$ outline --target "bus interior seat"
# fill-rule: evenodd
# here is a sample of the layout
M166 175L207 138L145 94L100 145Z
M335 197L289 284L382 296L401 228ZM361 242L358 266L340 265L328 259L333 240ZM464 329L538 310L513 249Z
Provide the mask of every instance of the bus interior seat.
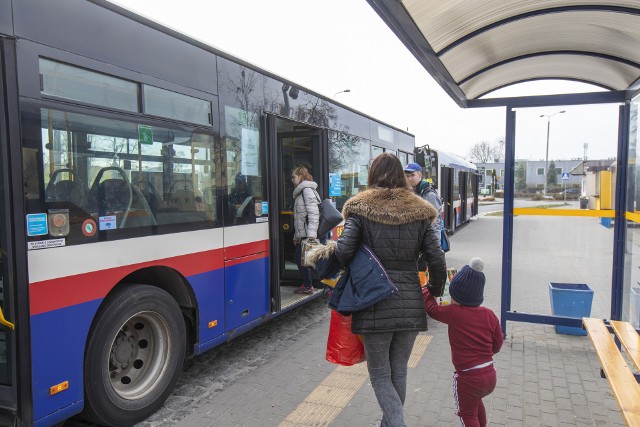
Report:
M132 202L130 209L131 213L130 213L128 222L129 226L157 225L156 215L158 210L151 207L148 200L140 189L140 186L133 184L131 186L133 195ZM152 185L147 188L152 188ZM155 205L155 200L153 200Z
M74 204L79 207L83 207L88 193L88 189L81 181L76 178L72 169L65 168L54 171L46 187L45 191L46 201L49 202L69 202ZM70 177L67 179L59 179L63 173L67 173Z
M99 217L108 213L125 212L118 227L124 229L133 200L133 192L128 178L125 172L122 168L115 166L108 166L99 170L93 182L90 192L90 204L92 209L97 210ZM118 177L101 180L106 172L117 172Z
M131 190L127 181L117 178L107 179L98 184L97 191L98 209L100 213L113 212L125 212L130 209L132 202Z
M139 193L145 200L148 207L151 211L154 217L156 217L158 212L163 206L163 200L162 195L159 194L155 186L150 180L146 180L142 179L134 183L133 186L137 193Z

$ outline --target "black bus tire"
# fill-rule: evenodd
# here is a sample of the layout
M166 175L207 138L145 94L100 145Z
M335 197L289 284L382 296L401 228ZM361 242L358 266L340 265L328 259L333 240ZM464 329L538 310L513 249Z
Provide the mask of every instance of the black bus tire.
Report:
M83 417L97 424L112 426L129 426L147 418L161 407L171 391L181 371L185 356L186 342L185 324L180 308L174 299L164 290L148 285L128 285L109 296L97 315L88 338L84 361L85 397Z

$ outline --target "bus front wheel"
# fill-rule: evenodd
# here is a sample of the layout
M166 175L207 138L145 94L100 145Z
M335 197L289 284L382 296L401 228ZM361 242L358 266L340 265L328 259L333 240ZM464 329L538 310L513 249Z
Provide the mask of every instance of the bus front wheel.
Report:
M88 338L84 364L85 386L85 402L84 417L100 425L126 426L144 420L160 408L170 393L180 373L184 360L186 345L185 339L186 335L184 319L176 301L164 290L148 285L128 285L109 296L99 311Z

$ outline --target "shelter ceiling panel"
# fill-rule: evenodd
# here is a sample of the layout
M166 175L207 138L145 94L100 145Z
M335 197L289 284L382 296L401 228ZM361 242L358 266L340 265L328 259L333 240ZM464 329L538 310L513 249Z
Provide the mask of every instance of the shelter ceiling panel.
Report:
M535 13L546 9L568 7L584 6L621 7L639 9L639 0L622 0L606 1L584 0L578 2L574 0L401 0L403 5L432 48L436 53L460 39L474 32L506 19L525 14Z
M526 58L503 64L492 69L490 73L482 73L462 83L460 87L468 99L474 99L492 91L508 85L524 81L544 79L565 79L581 81L594 84L609 89L624 90L640 76L640 69L627 64L598 57L567 54L558 54Z
M439 58L457 83L475 73L493 65L519 57L544 52L572 51L577 53L586 52L614 56L640 65L640 15L597 11L573 11L534 16L498 26L469 39L447 51ZM576 69L575 73L580 74L581 70Z

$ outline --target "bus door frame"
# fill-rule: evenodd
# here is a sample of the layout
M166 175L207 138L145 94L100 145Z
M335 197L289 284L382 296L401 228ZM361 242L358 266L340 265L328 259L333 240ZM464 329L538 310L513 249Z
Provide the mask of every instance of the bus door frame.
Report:
M458 176L460 195L460 200L461 204L460 211L460 225L464 224L468 220L467 213L467 184L468 172L462 170L458 171Z
M284 120L296 125L298 122L289 118L267 113L263 118L267 143L267 167L268 185L269 214L270 266L270 272L271 308L273 313L282 310L280 290L281 281L287 281L283 273L284 260L279 259L282 251L281 228L284 224L280 215L281 183L281 179L288 179L289 175L284 176L282 153L280 142L283 136L292 132L277 132L277 120ZM318 135L318 147L313 152L318 154L318 159L312 160L315 174L314 180L318 185L318 192L322 199L327 198L329 169L328 160L328 129L318 128L305 123L299 123L303 126L313 128L307 131L295 132L295 135L306 136Z
M8 266L5 270L7 274L7 283L3 283L4 303L4 317L15 325L15 330L7 332L11 374L11 386L0 385L0 409L8 411L17 419L17 425L33 425L33 415L30 332L29 293L26 249L26 234L15 230L26 230L26 219L24 205L24 195L22 191L2 191L2 201L6 210L3 226L6 231L7 254ZM0 155L3 166L1 179L9 188L23 188L22 154L21 145L17 61L16 40L0 37ZM0 417L0 423L5 424L4 412Z
M454 233L456 227L455 224L455 218L453 204L453 169L446 166L441 166L440 175L440 183L438 184L440 188L440 194L443 200L444 224L445 228L452 234Z

